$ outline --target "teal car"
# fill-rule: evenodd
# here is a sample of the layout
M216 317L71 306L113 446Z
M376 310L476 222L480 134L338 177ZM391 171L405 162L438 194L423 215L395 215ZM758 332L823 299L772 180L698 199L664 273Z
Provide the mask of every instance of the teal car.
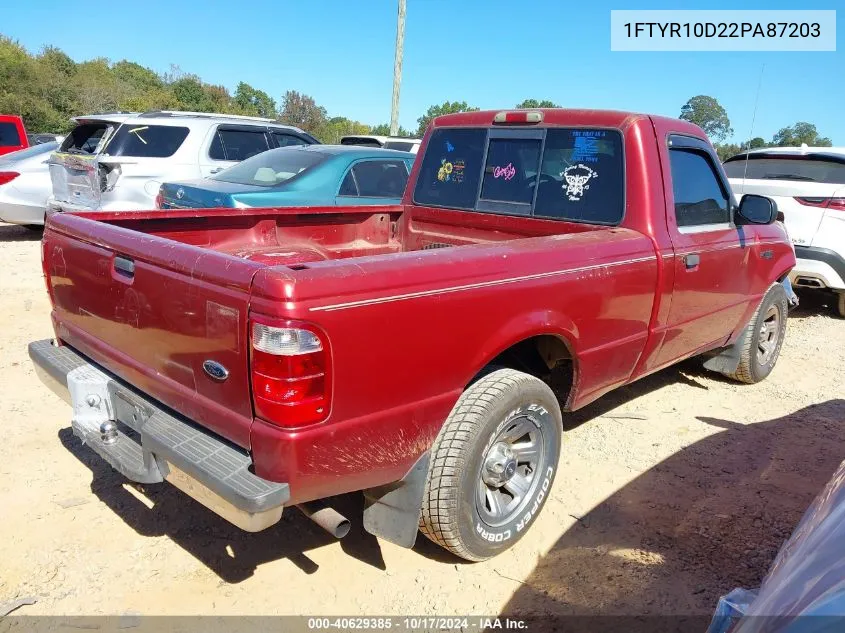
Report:
M233 207L256 207L378 205L398 204L401 200L415 156L408 152L358 146L320 145L278 147L249 158L208 178L162 184L156 199L156 207L165 209Z

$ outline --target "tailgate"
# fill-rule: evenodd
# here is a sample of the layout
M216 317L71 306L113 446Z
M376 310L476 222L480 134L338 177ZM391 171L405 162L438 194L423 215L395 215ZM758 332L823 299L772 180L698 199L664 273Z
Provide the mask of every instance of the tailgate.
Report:
M43 242L45 274L53 303L53 318L59 338L153 398L241 446L248 447L252 415L248 366L247 323L251 278L263 265L71 214L53 214L49 219ZM213 377L202 368L207 360L219 364L229 373L225 378Z

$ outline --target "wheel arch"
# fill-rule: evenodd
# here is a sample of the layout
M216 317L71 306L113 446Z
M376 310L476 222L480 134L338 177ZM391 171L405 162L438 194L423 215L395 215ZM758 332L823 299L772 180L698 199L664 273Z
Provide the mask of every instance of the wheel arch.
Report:
M526 315L520 315L499 330L499 335L491 345L480 352L473 360L470 373L463 378L464 389L485 374L490 366L502 366L520 370L545 380L563 361L568 362L569 382L563 409L569 409L579 386L580 366L578 351L578 331L572 320L562 314L551 311L540 311Z

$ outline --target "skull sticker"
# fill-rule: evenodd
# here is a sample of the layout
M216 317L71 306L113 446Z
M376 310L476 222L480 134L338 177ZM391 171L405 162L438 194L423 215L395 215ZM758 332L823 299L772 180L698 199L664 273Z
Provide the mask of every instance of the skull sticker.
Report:
M562 187L565 191L565 194L570 201L580 201L586 192L590 187L589 181L598 177L597 172L588 166L578 162L578 164L567 167L560 175L565 181Z

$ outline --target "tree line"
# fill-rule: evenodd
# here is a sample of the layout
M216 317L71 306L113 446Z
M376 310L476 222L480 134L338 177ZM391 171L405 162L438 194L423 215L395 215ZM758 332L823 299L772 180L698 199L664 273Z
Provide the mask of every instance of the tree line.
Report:
M714 144L720 159L723 160L750 149L781 146L799 146L804 143L809 146L826 147L832 146L831 139L821 136L814 124L802 121L778 130L769 141L759 136L738 143L725 143L725 139L732 137L734 132L726 111L713 96L697 95L688 100L682 107L679 118L694 123L703 129Z
M240 81L232 94L225 86L206 83L196 75L183 72L177 65L161 74L134 62L123 60L114 63L103 57L77 63L58 48L50 46L33 55L13 39L0 35L0 113L22 115L29 132L65 133L73 127L69 117L100 112L123 111L178 110L235 114L270 118L301 128L325 143L338 143L343 135L364 134L389 135L389 124L372 125L340 116L332 116L311 97L294 90L286 91L277 101L266 92ZM722 160L749 148L797 145L831 146L831 139L820 136L814 124L802 121L781 129L768 141L758 136L738 144L723 142L734 134L727 113L714 97L703 95L693 96L681 109L680 118L699 124L713 141ZM432 119L444 114L479 110L464 101L447 102L429 107L418 119L416 130L399 129L399 136L421 136ZM513 106L517 108L561 107L548 100L527 99Z
M140 112L158 110L176 110L233 114L271 118L301 128L325 143L338 143L343 135L364 134L389 135L389 124L372 125L340 116L332 116L311 97L294 90L286 91L277 101L266 92L240 81L233 94L225 86L206 83L196 75L184 72L177 66L171 66L170 71L160 74L137 63L126 60L112 62L103 57L77 63L60 49L50 46L33 55L11 38L0 35L0 113L22 115L28 132L65 133L73 127L70 117L101 112L119 111ZM464 102L446 102L431 106L418 120L416 130L399 129L399 136L421 136L432 117L447 113L478 110ZM550 101L526 100L523 107L554 107Z

